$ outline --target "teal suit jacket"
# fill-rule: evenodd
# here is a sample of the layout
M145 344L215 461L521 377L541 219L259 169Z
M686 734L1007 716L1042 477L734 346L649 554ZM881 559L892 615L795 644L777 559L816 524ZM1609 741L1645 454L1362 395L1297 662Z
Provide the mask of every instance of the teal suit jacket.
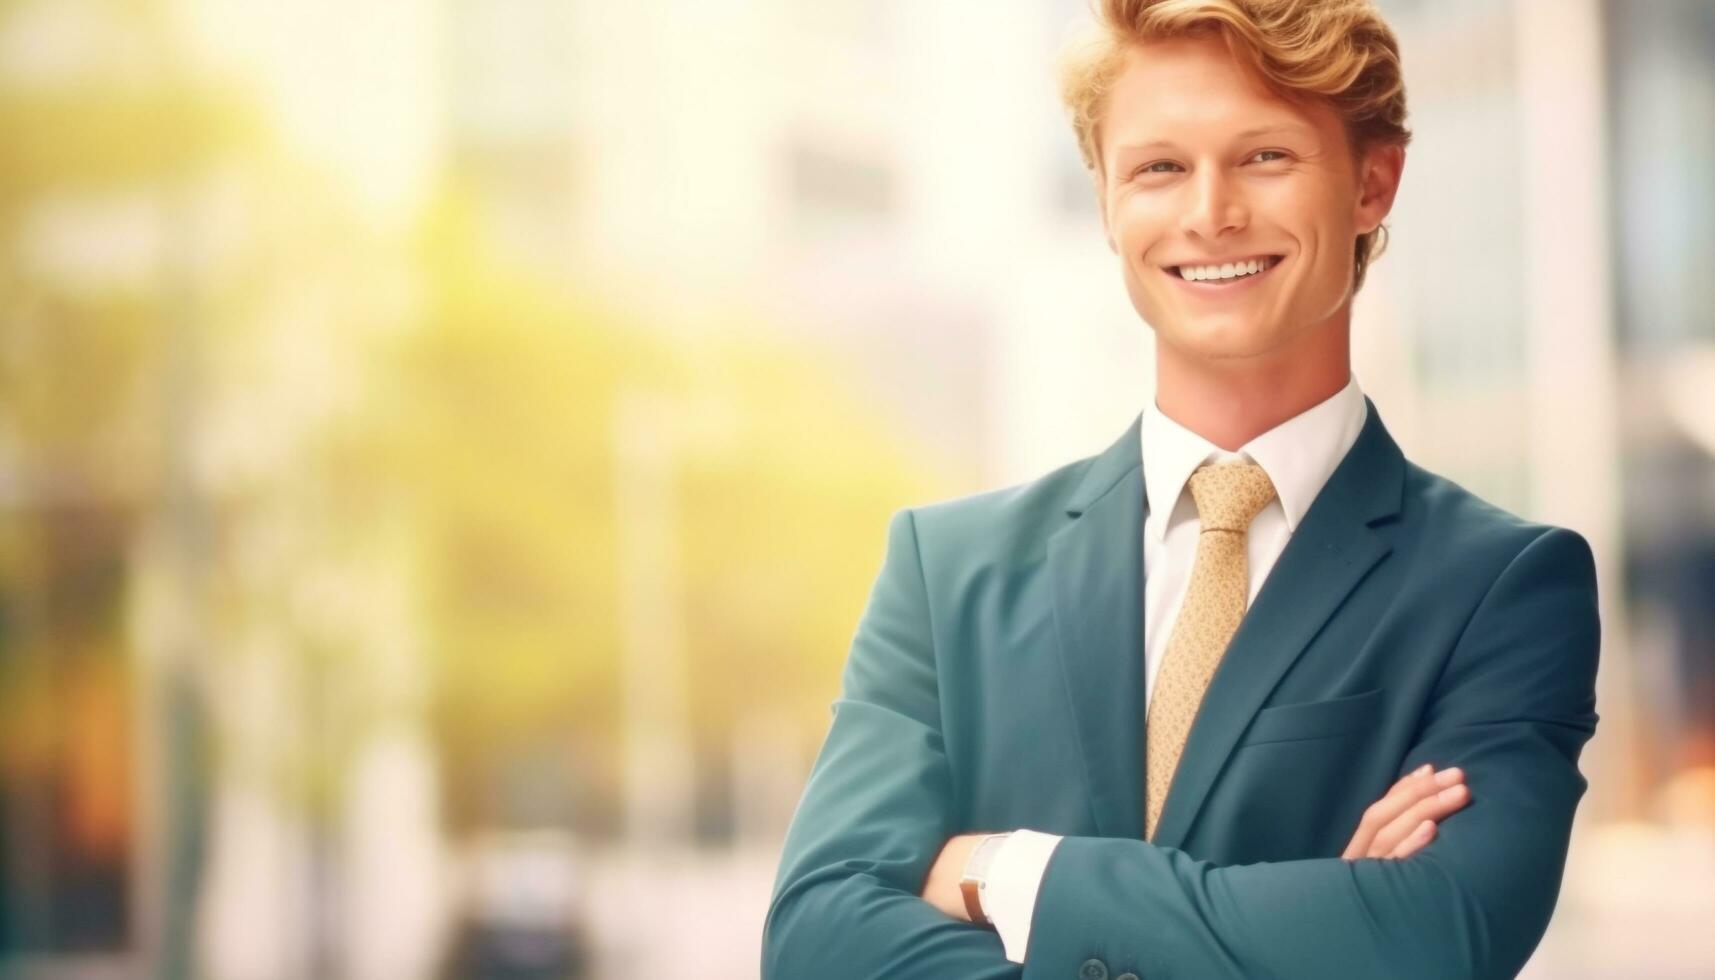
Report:
M765 978L1052 978L1057 979L1514 977L1540 940L1557 899L1574 811L1587 786L1576 761L1597 724L1594 689L1600 639L1593 558L1585 539L1570 530L1520 520L1405 460L1370 403L1363 431L1308 510L1255 599L1210 684L1172 782L1155 840L1143 841L1144 743L1142 524L1146 511L1137 420L1109 449L1017 487L901 511L892 518L883 565L855 634L829 730L791 822L766 920L762 964ZM948 917L918 897L929 868L950 836L1018 827L1064 835L1044 871L1024 965L1008 962L996 932ZM1340 856L1368 806L1423 762L1463 768L1473 801L1441 822L1436 840L1408 859L1344 861Z

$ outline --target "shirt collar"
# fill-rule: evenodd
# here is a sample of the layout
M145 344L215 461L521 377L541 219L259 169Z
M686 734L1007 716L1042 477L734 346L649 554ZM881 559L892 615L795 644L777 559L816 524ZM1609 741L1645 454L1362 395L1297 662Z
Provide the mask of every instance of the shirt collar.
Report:
M1162 519L1148 522L1157 541L1162 539L1191 474L1206 462L1248 461L1260 464L1276 488L1289 532L1293 531L1362 429L1367 413L1366 401L1354 375L1345 387L1331 397L1250 440L1236 452L1226 452L1162 413L1152 399L1144 409L1140 433L1145 492L1153 514L1160 507Z

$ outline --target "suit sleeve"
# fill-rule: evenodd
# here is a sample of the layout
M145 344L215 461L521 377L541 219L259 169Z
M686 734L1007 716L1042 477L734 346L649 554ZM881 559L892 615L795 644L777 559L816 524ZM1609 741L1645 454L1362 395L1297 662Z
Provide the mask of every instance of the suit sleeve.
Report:
M1025 967L1024 980L1071 977L1091 957L1144 978L1504 978L1518 974L1545 931L1559 892L1574 811L1587 786L1576 762L1597 721L1594 690L1599 644L1594 564L1586 541L1574 532L1549 527L1522 549L1494 582L1453 649L1401 774L1425 762L1464 768L1472 802L1440 823L1437 839L1405 860L1316 859L1217 867L1176 850L1129 839L1068 837L1060 842L1043 875Z
M833 719L789 828L764 927L761 975L768 980L890 978L963 978L989 980L1019 977L1020 967L1006 959L996 933L946 915L920 898L921 887L943 844L958 831L952 827L953 785L940 727L940 709L929 612L912 511L903 510L891 519L884 562L856 631L843 674L841 694L832 707Z

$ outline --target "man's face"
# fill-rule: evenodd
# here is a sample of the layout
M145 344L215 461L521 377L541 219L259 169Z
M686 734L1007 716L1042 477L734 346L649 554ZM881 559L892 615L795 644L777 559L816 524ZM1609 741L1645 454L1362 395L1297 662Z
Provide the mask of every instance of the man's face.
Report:
M1201 361L1286 355L1318 329L1345 329L1355 236L1373 229L1386 216L1403 162L1403 149L1382 150L1355 168L1341 121L1328 105L1300 106L1272 95L1242 69L1218 38L1165 40L1131 48L1102 120L1103 221L1135 308L1174 352ZM1228 280L1186 281L1183 267L1231 264L1238 260L1259 260L1264 272Z

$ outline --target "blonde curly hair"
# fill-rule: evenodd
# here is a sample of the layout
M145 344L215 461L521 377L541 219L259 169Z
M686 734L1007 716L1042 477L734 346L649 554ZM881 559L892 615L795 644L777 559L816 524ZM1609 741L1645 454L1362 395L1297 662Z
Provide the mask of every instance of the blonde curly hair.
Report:
M1095 29L1070 41L1060 59L1060 96L1071 120L1083 161L1101 194L1104 178L1100 125L1111 87L1122 70L1129 45L1173 38L1218 36L1237 59L1277 96L1299 104L1319 99L1332 107L1342 119L1354 161L1375 145L1410 143L1405 92L1397 39L1369 0L1091 0ZM1353 292L1362 286L1367 265L1387 248L1385 225L1355 239Z

